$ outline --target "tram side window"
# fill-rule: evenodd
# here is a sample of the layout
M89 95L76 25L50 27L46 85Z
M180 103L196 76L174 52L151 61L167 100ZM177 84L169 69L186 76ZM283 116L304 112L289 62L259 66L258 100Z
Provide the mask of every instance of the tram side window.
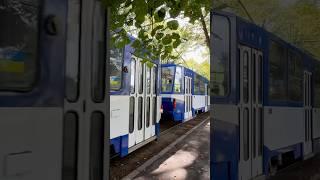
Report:
M213 16L213 52L213 68L211 74L211 82L212 92L213 96L226 96L229 92L229 88L230 80L229 76L230 52L230 23L228 19L228 18L221 16L217 15Z
M270 99L276 101L287 100L287 84L286 80L287 70L286 72L287 58L286 50L284 47L277 43L273 41L272 40L270 44L269 61L270 65L269 94Z
M200 80L201 81L198 75L196 73L194 83L194 94L199 94L200 92L200 82L201 84Z
M110 53L110 89L114 91L119 91L122 85L122 71L124 55L124 49L111 48Z
M320 64L317 64L316 67L315 74L314 78L315 76L315 86L314 90L315 88L314 97L315 97L314 102L316 108L320 108Z
M22 3L18 3L15 1L9 0L3 1L0 1L0 18L1 16L0 26L0 89L5 90L9 90L28 91L32 88L36 80L36 75L38 71L37 67L38 61L38 34L39 18L38 16L40 8L39 4L39 0L32 0Z
M200 82L200 88L199 86L200 94L205 95L205 91L206 91L205 87L205 83L202 79Z
M174 91L176 93L181 93L182 85L182 68L178 66L176 68L175 78Z
M162 86L161 88L162 92L171 92L173 87L174 70L174 67L162 67L161 71L162 71L161 77L162 81L160 82L162 82Z
M303 100L303 85L302 87L303 81L303 70L302 57L298 54L291 52L289 52L289 60L288 64L289 64L288 84L289 99L292 101L299 101L299 102Z

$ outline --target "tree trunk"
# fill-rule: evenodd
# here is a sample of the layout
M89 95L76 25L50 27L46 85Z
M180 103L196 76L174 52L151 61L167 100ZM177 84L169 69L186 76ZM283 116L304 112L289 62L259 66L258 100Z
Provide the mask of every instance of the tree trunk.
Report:
M202 26L206 39L206 43L208 47L209 49L210 47L210 38L209 33L205 20L205 18L201 12L200 22L201 21Z

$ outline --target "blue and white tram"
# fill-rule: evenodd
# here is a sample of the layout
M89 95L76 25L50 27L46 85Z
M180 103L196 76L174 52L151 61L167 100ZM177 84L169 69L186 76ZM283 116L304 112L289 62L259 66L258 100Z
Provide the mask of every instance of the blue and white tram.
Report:
M161 71L161 93L162 99L163 117L169 117L178 122L182 122L188 120L192 118L197 114L201 112L207 112L209 103L208 90L208 85L209 81L205 78L201 76L189 69L179 65L171 64L162 64Z
M109 37L106 23L105 9L100 1L85 0L79 1L51 0L5 0L0 2L0 118L0 170L0 180L46 180L69 179L79 180L96 179L107 179L109 175L109 146L108 142L109 130L108 116L109 112L109 96L105 89L107 85L106 67L109 62L107 47Z
M158 62L154 62L152 67L147 65L147 63L142 63L141 60L133 55L134 49L130 44L121 49L111 49L110 58L111 71L110 74L110 137L111 153L119 154L122 157L151 141L155 139L159 133L159 129L161 97L159 95L159 67ZM132 41L134 40L131 36Z
M312 156L319 151L320 137L320 93L320 63L304 52L257 26L228 13L216 12L213 14L211 31L212 43L211 93L213 105L211 109L212 114L211 139L211 179L215 180L234 179L240 179L245 180L272 174L281 166L299 159L305 159Z

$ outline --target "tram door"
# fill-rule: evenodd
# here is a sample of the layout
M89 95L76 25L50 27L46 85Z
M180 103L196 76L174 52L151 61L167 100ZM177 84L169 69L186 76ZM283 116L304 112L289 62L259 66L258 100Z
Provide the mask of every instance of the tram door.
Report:
M305 134L304 151L304 155L308 155L312 153L312 135L311 137L312 131L312 115L311 88L311 83L312 73L310 72L305 71L304 74L304 112L305 130Z
M185 84L184 82L185 90L185 98L184 96L185 102L185 108L184 119L187 120L191 119L192 117L192 78L187 76L185 76Z
M153 118L154 111L153 113L154 104L156 100L156 89L155 91L156 85L156 71L156 67L149 67L146 63L142 63L140 59L134 57L131 62L131 87L132 87L130 95L130 102L129 131L129 148L151 137L155 134L155 123L153 122Z
M253 178L258 176L262 174L262 119L263 115L262 102L262 75L263 57L261 52L251 48L244 46L240 46L240 104L239 108L240 112L240 150L239 173L239 179L245 180Z

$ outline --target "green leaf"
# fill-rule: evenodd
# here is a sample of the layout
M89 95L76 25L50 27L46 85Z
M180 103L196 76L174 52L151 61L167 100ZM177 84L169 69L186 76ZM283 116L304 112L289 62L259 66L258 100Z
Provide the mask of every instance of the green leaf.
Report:
M163 38L164 34L165 33L157 33L156 35L156 39L159 40L162 38Z
M179 26L179 24L177 20L171 20L173 21L169 21L167 24L168 27L172 30L177 30Z
M179 16L180 12L180 10L176 9L170 9L169 13L171 18L175 18Z
M155 36L156 32L159 30L164 28L164 26L162 25L158 25L160 26L156 26L153 30L152 29L151 36Z
M168 34L162 39L162 43L165 45L167 45L171 43L172 41L171 35L168 35Z
M173 47L176 48L181 44L181 40L179 39L178 39L173 43Z

